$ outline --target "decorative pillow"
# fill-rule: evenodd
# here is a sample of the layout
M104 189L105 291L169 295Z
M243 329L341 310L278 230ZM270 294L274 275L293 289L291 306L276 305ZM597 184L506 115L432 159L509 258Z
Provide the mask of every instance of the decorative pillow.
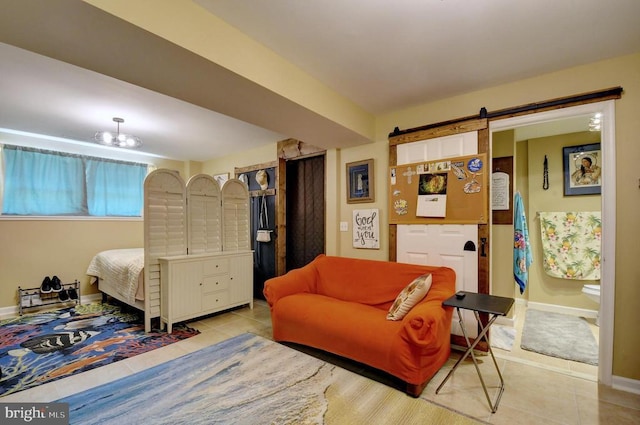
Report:
M411 309L415 305L425 297L431 286L432 282L432 278L431 274L426 274L416 278L407 286L402 290L395 300L387 315L387 320L401 320Z

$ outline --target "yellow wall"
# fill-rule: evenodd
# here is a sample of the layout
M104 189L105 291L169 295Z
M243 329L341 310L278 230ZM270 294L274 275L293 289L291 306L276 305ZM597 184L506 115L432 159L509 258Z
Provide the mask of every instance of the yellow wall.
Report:
M144 247L143 223L142 219L63 219L26 219L1 217L0 225L0 308L17 306L17 288L39 287L45 276L57 276L65 283L72 282L77 279L81 284L81 295L97 293L95 285L90 285L86 272L89 263L95 254L105 249ZM188 171L191 166L199 171L199 166L178 161L156 160L154 165L159 168L177 169L185 180L189 177Z
M600 281L583 281L559 279L550 276L542 269L543 255L541 246L540 221L536 214L540 211L601 211L601 195L577 196L564 196L563 181L563 166L562 147L601 142L599 133L582 132L557 136L532 139L528 140L528 167L529 171L528 190L528 197L524 199L532 251L534 259L529 272L528 301L593 310L598 310L598 304L592 301L582 294L582 285L587 284L598 284ZM549 190L542 190L543 164L545 154L547 155L549 167Z
M581 291L583 284L600 283L592 281L570 281L550 277L544 271L542 265L542 252L540 238L540 223L536 216L538 211L600 211L601 196L597 195L567 197L563 196L563 166L562 147L600 142L600 133L582 132L550 137L540 137L515 143L513 129L493 134L493 157L511 156L516 146L514 191L520 191L525 205L531 246L534 260L529 270L529 281L525 293L521 295L513 279L512 263L504 260L512 257L513 225L492 225L492 294L522 298L532 302L556 305L579 309L598 310L598 305L583 295ZM549 190L542 190L543 162L546 154L549 166Z
M221 158L212 159L202 163L202 173L213 175L225 173L229 173L230 178L234 178L234 168L240 168L268 162L277 161L277 146L275 143L262 146L257 148Z
M494 224L491 228L491 293L495 295L509 297L519 296L519 291L516 291L513 275L513 268L511 262L504 259L512 258L513 252L513 224ZM513 130L506 130L492 135L492 158L509 157L514 157L515 146ZM514 313L513 309L510 313L512 317Z
M339 232L339 223L327 223L330 228L338 231L338 255L346 257L380 260L388 260L388 210L387 206L388 192L388 143L385 139L374 144L342 150L339 164L337 166L340 173L338 203L340 209L338 215L339 221L348 222L348 232ZM355 204L347 204L346 173L346 164L352 162L359 161L373 158L374 162L375 181L374 185L375 197L373 203ZM368 249L354 248L352 241L352 230L353 211L360 209L375 209L379 209L380 239L380 249Z

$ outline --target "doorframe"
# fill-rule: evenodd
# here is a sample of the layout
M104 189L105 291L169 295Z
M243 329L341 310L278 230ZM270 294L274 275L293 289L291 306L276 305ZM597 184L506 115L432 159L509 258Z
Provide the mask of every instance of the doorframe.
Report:
M286 164L288 160L297 160L309 157L322 155L325 156L325 174L326 172L326 149L317 147L298 140L290 138L277 142L277 148L278 156L277 165L276 204L276 276L284 275L288 271L286 267L286 249L287 215L286 217L287 187ZM326 173L325 175L325 193L326 191ZM326 213L326 204L325 206L325 215Z
M502 119L489 120L489 143L492 148L493 141L493 133L518 127L598 112L603 112L601 139L602 160L603 164L601 205L602 217L602 257L599 344L599 357L598 380L605 385L612 386L613 354L615 283L616 195L615 150L615 100L607 100L601 102L597 102Z

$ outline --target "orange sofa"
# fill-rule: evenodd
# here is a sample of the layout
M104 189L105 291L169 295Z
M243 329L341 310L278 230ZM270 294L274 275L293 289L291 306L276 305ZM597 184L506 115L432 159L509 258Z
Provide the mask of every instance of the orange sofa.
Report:
M336 354L376 368L399 378L406 383L406 393L418 397L428 382L449 358L452 309L443 307L441 303L455 293L455 271L446 267L437 267L320 255L307 265L266 281L263 292L270 307L274 340L301 344ZM432 285L426 296L408 312L402 320L395 321L387 320L387 314L396 297L413 279L427 273L432 273Z

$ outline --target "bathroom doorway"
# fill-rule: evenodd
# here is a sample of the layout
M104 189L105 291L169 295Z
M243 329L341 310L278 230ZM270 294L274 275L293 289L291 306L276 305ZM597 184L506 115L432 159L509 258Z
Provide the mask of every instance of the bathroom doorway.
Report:
M602 126L600 130L603 174L600 208L602 215L602 263L600 309L600 325L598 329L599 355L598 380L607 385L611 385L612 374L613 322L614 315L613 308L615 265L615 160L614 101L606 101L494 121L490 121L490 142L494 153L493 142L497 143L503 133L511 131L515 134L533 130L539 135L544 131L553 131L557 134L573 133L577 130L568 128L581 120L587 120L596 113L601 113ZM512 275L506 276L503 268L501 276L500 267L492 267L491 292L500 295L505 295L505 281L512 285L513 295L519 303L526 305L526 298L522 299L516 288ZM506 231L492 224L492 259L500 258L502 253L496 253L501 236ZM541 162L537 170L528 170L525 178L537 180L541 186L545 184L543 166ZM535 221L535 217L528 217L529 233L539 231L539 223ZM514 172L517 176L518 161L516 145L514 141L513 156ZM510 243L513 244L513 234L511 229ZM517 314L524 314L524 309L520 308ZM521 319L514 317L514 322ZM583 127L580 131L589 130Z

